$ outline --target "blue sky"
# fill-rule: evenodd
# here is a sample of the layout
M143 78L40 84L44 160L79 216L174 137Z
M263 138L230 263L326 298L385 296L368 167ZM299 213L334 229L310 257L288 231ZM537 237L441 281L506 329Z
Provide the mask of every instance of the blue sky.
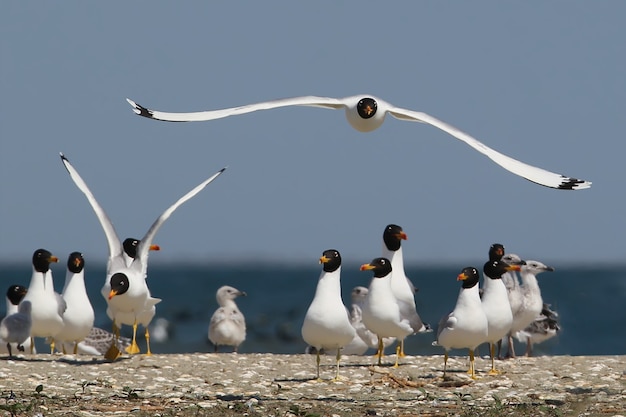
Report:
M104 235L90 206L65 172L57 153L63 151L81 174L123 237L142 237L154 220L174 201L222 167L230 167L219 179L173 214L155 237L163 250L150 258L179 263L188 260L315 262L325 248L338 248L346 262L363 263L380 254L383 226L397 222L408 232L404 258L413 263L460 263L485 259L489 245L496 241L526 258L566 263L623 262L625 145L623 127L626 96L626 55L624 51L626 2L358 2L255 2L247 4L228 2L36 2L4 2L0 16L1 75L0 123L0 260L30 261L33 250L43 246L64 260L72 250L82 251L88 259L105 261L108 252ZM388 119L380 129L366 135L350 128L342 112L311 108L283 108L201 123L163 123L135 117L125 97L161 111L197 111L223 108L280 98L307 95L342 97L364 93L373 94L400 107L426 112L467 132L500 152L548 170L594 181L590 190L571 192L543 188L509 173L466 145L431 126Z

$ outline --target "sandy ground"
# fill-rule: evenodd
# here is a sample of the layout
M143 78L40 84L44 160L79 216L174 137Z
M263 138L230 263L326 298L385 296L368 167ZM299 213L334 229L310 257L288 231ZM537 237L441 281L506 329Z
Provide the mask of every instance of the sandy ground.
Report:
M477 358L478 380L472 380L466 373L468 363L466 357L451 357L448 378L442 379L443 356L408 356L402 359L400 368L392 368L393 356L386 357L382 367L375 366L373 357L353 356L342 358L339 381L334 381L334 357L322 356L321 381L315 379L315 357L310 355L240 354L219 354L197 353L123 357L113 362L87 356L25 355L18 358L0 360L0 415L59 416L71 415L84 416L134 415L167 416L287 416L291 417L354 416L402 416L545 415L626 416L626 356L556 357L521 358L497 362L501 375L486 375L491 363L484 358Z

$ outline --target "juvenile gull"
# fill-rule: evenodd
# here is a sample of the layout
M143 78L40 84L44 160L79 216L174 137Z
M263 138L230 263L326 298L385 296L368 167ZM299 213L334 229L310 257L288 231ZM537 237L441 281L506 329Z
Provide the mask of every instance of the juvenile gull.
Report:
M513 318L514 320L519 311L522 306L523 300L520 284L516 271L509 271L502 275L502 280L505 285ZM521 265L523 262L519 255L511 253L503 255L501 259L510 265ZM515 356L512 336L514 335L510 330L507 335L507 346L508 348L507 357L513 357ZM501 358L501 351L502 339L498 343L498 357Z
M470 366L469 373L472 379L476 379L474 353L477 346L486 341L488 336L488 321L482 307L479 292L479 274L477 269L473 267L465 267L456 279L462 281L462 287L460 291L453 311L440 320L437 331L437 344L445 349L443 378L446 378L448 351L452 349L469 348Z
M522 283L518 290L521 297L521 305L517 312L513 312L513 321L511 326L510 335L514 335L518 332L522 331L528 326L541 314L543 307L543 300L536 276L543 272L551 272L555 269L538 261L528 260L521 266L520 273ZM511 350L511 357L515 357L515 352L513 347ZM510 343L511 348L513 344L511 338Z
M187 113L169 113L149 109L129 99L126 99L137 115L157 120L178 122L191 121L207 121L257 111L289 106L300 106L319 107L331 109L344 109L349 125L361 132L370 132L381 126L388 114L400 120L424 123L438 128L480 152L505 169L534 183L552 188L572 190L590 188L591 182L568 177L529 165L498 152L482 143L468 134L436 118L425 113L397 107L381 99L365 94L341 98L336 98L309 96L280 99L219 110Z
M317 379L320 380L320 353L321 349L336 350L336 369L335 380L339 379L339 364L341 356L341 349L352 341L357 333L350 322L349 317L341 296L341 285L340 281L341 269L341 257L339 252L334 249L325 250L319 261L322 265L322 271L319 277L314 297L306 313L301 330L302 336L305 342L316 348L316 369Z
M45 249L39 249L34 252L32 259L33 271L27 293L21 303L28 301L31 303L31 317L32 321L31 332L31 354L34 347L34 337L40 337L49 338L50 343L51 353L54 352L55 344L54 336L63 328L63 321L62 316L65 309L65 304L60 295L54 291L52 273L50 270L50 263L54 262L58 262L58 258Z
M391 279L392 267L389 259L380 257L373 260L367 264L363 264L360 269L363 271L370 270L374 271L374 276L370 284L368 293L363 308L363 322L367 328L376 334L378 338L378 364L381 365L382 354L383 350L383 338L388 337L395 337L401 342L407 336L413 333L413 329L409 323L408 319L402 318L397 300L393 294L391 286ZM400 349L401 343L398 343L396 350L396 359L394 367L398 367Z
M407 239L407 235L400 226L394 224L390 224L385 227L383 234L383 240L382 257L386 258L390 260L392 269L391 276L391 285L392 291L399 305L401 317L409 321L414 333L421 333L430 331L430 326L425 326L416 310L416 305L414 296L415 292L415 288L404 272L403 253L401 242ZM401 357L405 356L404 349L404 339L399 341L400 345L399 355Z
M246 339L246 328L245 317L238 308L234 300L240 296L246 296L246 293L230 286L223 286L218 289L216 296L217 302L220 307L214 312L211 318L208 331L208 337L212 344L216 353L219 345L230 346L234 347L234 352L237 352L239 345Z
M119 325L127 324L133 326L133 334L131 345L125 350L131 354L140 353L139 347L136 342L136 333L138 325L142 324L146 329L145 334L148 355L151 355L149 340L149 331L147 326L154 316L154 306L162 300L152 297L146 282L149 252L152 246L152 242L159 229L176 209L201 191L223 172L226 168L222 169L204 181L179 199L157 218L137 246L135 258L124 252L124 248L112 223L84 181L66 157L61 152L60 156L63 164L77 187L86 196L104 231L109 249L109 255L106 278L101 292L108 305L107 314L113 322L114 333L119 336ZM106 356L109 359L115 359L120 355L114 342ZM127 265L130 257L131 263Z
M69 345L73 344L73 355L78 354L78 345L89 333L93 325L95 317L93 308L87 294L84 279L84 273L85 261L83 255L79 252L72 252L68 258L66 276L62 296L66 304L66 309L63 315L63 329L53 337L62 344L62 352L66 353L65 343Z

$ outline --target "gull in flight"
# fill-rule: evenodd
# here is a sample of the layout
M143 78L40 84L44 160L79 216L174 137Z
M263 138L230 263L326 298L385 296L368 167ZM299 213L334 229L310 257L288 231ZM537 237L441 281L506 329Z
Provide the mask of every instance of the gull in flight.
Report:
M442 130L465 143L486 156L505 169L532 182L551 188L570 190L576 190L585 189L591 187L591 182L554 173L538 167L532 166L505 155L487 146L470 135L447 123L425 113L398 107L371 95L357 95L343 98L338 98L307 96L281 99L217 110L181 113L165 112L149 109L128 98L126 99L137 115L157 120L175 122L206 121L263 110L292 106L299 106L316 107L340 110L345 110L347 120L352 127L361 132L370 132L381 126L388 113L396 119L429 124Z

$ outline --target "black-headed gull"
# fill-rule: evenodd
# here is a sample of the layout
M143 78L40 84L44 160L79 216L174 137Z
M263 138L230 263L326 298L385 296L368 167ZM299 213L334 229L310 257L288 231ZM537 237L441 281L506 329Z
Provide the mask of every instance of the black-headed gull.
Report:
M112 319L114 332L119 335L117 324L133 325L133 338L130 346L126 349L128 353L134 354L140 351L136 341L136 332L138 324L142 324L146 328L147 354L150 354L148 324L154 316L154 306L162 300L151 296L146 282L148 261L148 256L154 238L159 229L175 210L184 203L195 196L221 174L226 168L222 169L201 183L170 206L151 226L137 247L136 256L128 266L129 254L124 251L123 244L120 240L110 220L84 181L66 157L61 153L61 160L75 184L87 198L100 222L105 234L109 248L106 279L102 288L101 293L107 302L107 315ZM109 359L115 359L120 354L114 342L110 353L106 355Z
M54 291L53 279L50 264L54 262L58 262L58 258L45 249L39 249L34 252L32 259L33 271L27 293L22 302L29 301L32 306L31 316L32 320L31 335L31 351L34 347L34 337L40 337L49 338L50 342L51 353L54 353L55 343L54 336L63 328L63 313L65 310L65 303L60 295Z
M339 376L339 364L341 356L341 349L350 343L356 335L356 331L350 321L348 313L341 296L341 285L340 281L341 271L341 257L339 251L332 248L324 251L319 261L322 265L322 270L320 274L313 299L306 313L301 330L302 337L307 344L316 348L316 361L317 379L320 380L320 350L336 350L336 368L335 381Z
M370 132L381 126L387 113L399 120L426 123L442 130L465 143L486 156L505 169L532 182L551 188L570 190L584 189L591 187L591 182L561 175L522 162L505 155L487 146L468 134L434 117L422 112L397 107L381 99L370 95L365 94L341 98L307 96L281 99L217 110L182 113L165 112L149 109L128 98L126 99L137 115L157 120L175 122L206 121L258 111L290 106L303 106L345 110L347 120L352 127L361 132Z
M472 379L476 379L474 356L475 349L488 338L488 320L482 307L478 284L480 276L477 269L473 267L465 267L457 277L457 280L462 281L462 287L457 298L456 304L452 312L441 318L438 325L436 345L442 346L445 350L444 359L444 369L443 376L445 380L446 375L448 356L448 351L452 349L469 348L470 365L469 372Z
M374 276L370 283L368 295L363 306L363 322L367 328L378 336L378 364L381 365L381 361L383 349L383 338L388 337L395 337L399 342L396 348L396 359L394 367L398 367L401 341L407 336L413 333L413 329L410 324L409 320L401 316L400 307L391 287L391 280L392 270L391 261L386 258L380 257L372 260L370 263L361 265L360 270L365 271L370 270L374 272Z
M74 355L78 354L78 344L85 339L93 326L95 317L94 311L86 291L84 276L84 272L85 262L83 254L79 252L73 252L68 256L66 276L62 296L66 304L66 309L63 315L63 329L53 337L62 344L62 353L66 353L65 346L65 342L69 343L74 345L72 350Z
M385 227L383 234L382 257L389 259L392 267L391 280L391 288L400 308L401 317L409 321L414 333L423 333L431 331L430 327L424 324L416 310L415 295L415 288L413 284L405 274L403 258L402 241L407 239L407 235L399 225L390 224ZM404 339L400 343L400 349L399 354L401 357L405 356L404 349Z
M499 374L495 367L495 344L503 338L509 331L513 319L506 288L501 278L503 274L508 271L521 269L519 265L509 265L500 260L490 260L485 263L483 270L484 276L482 302L482 306L488 321L488 336L486 341L489 343L492 366L489 375Z

